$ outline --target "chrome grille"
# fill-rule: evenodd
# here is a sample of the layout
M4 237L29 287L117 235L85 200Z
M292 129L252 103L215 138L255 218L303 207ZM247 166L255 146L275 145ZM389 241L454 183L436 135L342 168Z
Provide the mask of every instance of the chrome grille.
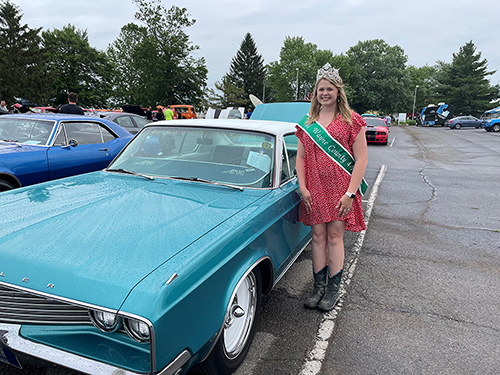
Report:
M0 322L4 323L25 324L91 324L87 309L39 296L26 292L13 289L0 285Z

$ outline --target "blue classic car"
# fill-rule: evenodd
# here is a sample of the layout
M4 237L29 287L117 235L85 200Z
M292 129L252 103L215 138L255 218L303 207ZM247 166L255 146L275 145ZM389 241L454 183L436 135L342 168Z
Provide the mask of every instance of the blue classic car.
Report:
M207 374L229 374L235 371L245 358L256 330L262 299L281 278L311 239L310 229L299 222L300 193L295 171L297 145L294 123L250 120L192 120L157 121L144 127L105 170L43 183L0 193L0 210L9 214L0 216L0 360L18 366L40 359L90 374L185 374L195 366Z
M108 165L132 137L130 133L113 122L85 116L69 115L26 114L22 115L4 115L0 117L0 192L23 186L102 169Z

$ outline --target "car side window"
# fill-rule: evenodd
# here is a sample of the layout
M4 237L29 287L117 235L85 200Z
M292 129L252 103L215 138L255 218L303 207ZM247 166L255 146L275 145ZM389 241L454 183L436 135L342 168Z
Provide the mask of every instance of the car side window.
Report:
M59 131L54 143L55 146L61 146L67 144L66 135L64 127L64 123L59 126Z
M83 122L68 122L64 124L68 141L74 139L80 144L94 144L103 143L100 127L97 123Z
M134 120L138 128L141 128L148 124L150 122L146 119L141 117L134 117Z
M119 116L121 117L117 117L116 121L120 126L125 127L135 127L135 126L131 118L127 116Z
M110 141L116 138L116 137L110 130L103 126L99 125L102 137L102 142L105 143Z
M282 158L281 183L285 182L290 179L296 176L296 160L298 144L298 138L293 134L289 134L284 137L283 153Z

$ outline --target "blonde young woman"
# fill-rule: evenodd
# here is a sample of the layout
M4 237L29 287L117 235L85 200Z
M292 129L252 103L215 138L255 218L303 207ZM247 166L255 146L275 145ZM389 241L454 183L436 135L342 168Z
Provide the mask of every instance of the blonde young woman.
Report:
M361 195L359 189L362 184L367 162L367 147L365 135L366 124L361 116L350 109L343 88L342 80L337 71L328 64L319 70L308 119L298 124L296 134L299 139L296 167L301 192L303 199L301 210L301 221L312 228L312 246L314 285L313 293L307 299L304 304L307 308L318 308L327 312L333 309L338 299L344 261L344 249L343 236L345 230L358 232L366 229L362 208ZM347 172L348 168L343 166L343 157L336 161L332 152L333 142L337 148L336 155L346 150L350 155L351 172Z

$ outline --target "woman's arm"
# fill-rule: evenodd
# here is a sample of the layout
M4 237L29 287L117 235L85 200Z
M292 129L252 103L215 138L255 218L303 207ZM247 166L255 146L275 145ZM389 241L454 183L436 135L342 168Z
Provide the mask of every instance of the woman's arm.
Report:
M351 177L349 186L348 191L352 193L356 193L360 185L366 170L367 162L367 145L365 131L365 127L362 127L361 130L356 137L355 141L353 145L353 151L355 163Z
M298 146L296 164L296 168L300 189L305 206L306 211L307 213L311 212L312 200L311 194L306 187L305 179L304 160L305 154L305 150L303 145L299 139Z
M351 193L357 193L365 172L367 164L367 146L365 133L365 129L364 126L358 134L353 145L353 151L355 162L348 189L347 191ZM339 211L340 216L346 216L349 212L351 208L353 199L344 194L339 201L336 207Z

